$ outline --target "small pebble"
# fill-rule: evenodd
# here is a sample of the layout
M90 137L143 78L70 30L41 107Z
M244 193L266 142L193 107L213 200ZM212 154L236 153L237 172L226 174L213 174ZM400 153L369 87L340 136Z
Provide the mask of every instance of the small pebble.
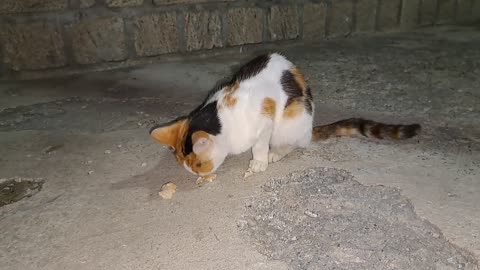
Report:
M306 215L310 217L314 218L318 217L318 215L308 210L307 210L303 213Z
M104 153L107 154L111 154L111 150L105 150Z
M237 224L237 227L241 229L244 229L248 224L246 220L239 220Z
M85 163L88 164L92 164L94 162L91 160L89 160Z
M92 170L90 171L88 171L88 175L91 175L95 172Z
M120 144L116 146L118 147L116 148L122 148L122 145Z
M43 149L42 152L45 154L49 154L54 152L59 149L63 147L63 145L54 145L52 146L53 145L49 146Z
M248 226L253 227L257 225L257 223L254 219L250 218L249 218L245 221L247 221Z
M147 165L146 161L145 163L144 161L141 165L141 167L146 167Z

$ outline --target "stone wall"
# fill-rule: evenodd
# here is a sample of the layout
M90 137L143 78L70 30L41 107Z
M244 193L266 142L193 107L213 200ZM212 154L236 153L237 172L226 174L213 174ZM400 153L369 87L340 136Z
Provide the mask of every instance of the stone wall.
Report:
M420 26L456 23L467 23L480 19L480 0L327 0L321 1L293 0L108 0L0 0L0 79L19 79L34 74L45 74L49 72L75 72L125 66L152 61L166 55L182 55L204 50L221 50L230 47L292 40L315 41L333 37L343 37L362 32L390 31L407 30Z

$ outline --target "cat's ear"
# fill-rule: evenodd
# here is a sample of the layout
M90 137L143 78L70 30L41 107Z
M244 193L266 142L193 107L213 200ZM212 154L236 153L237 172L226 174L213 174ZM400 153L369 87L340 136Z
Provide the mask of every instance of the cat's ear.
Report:
M213 146L213 140L211 139L209 134L203 131L198 131L192 134L193 149L194 154L200 154L205 153L211 150Z
M171 122L158 126L151 128L150 133L151 137L162 144L167 145L175 149L177 141L182 138L184 133L187 129L187 120L183 118L184 119L175 120Z

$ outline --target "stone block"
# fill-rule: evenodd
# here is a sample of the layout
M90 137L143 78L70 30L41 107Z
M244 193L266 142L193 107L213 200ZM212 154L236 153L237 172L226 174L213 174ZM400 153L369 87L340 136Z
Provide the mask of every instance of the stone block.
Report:
M460 23L464 23L471 22L472 20L472 1L475 1L473 0L457 0L456 20L456 21Z
M56 25L45 23L31 23L33 24L2 25L0 31L1 38L4 42L3 46L3 62L15 71L24 70L31 70L51 68L64 66L66 63L66 59L64 51L64 43L60 28L60 25Z
M298 13L297 6L272 6L267 18L268 24L268 29L269 39L272 41L284 40L288 40L295 39L299 37L299 17Z
M419 18L420 0L403 0L402 3L401 17L400 21L402 29L411 29L415 28L418 24L419 22Z
M222 47L223 45L221 33L222 33L222 28L220 16L217 12L208 12L196 12L194 13L190 12L185 14L185 28L187 52L188 51L203 49L211 49L215 47Z
M143 0L105 0L105 3L110 7L120 7L137 6L143 4Z
M96 2L96 0L70 0L70 7L73 8L88 8L94 6Z
M327 33L328 36L344 36L350 34L353 30L354 4L352 0L335 0L332 4L330 11L330 16L329 14L330 20L329 27Z
M179 51L179 43L178 39L176 13L172 12L168 12L168 13L145 15L134 20L134 25L135 29L134 34L134 40L136 52L140 56L151 56L168 53Z
M87 8L92 6L95 5L96 1L97 0L80 0L79 3L79 7L82 8Z
M472 20L480 20L480 0L473 0L472 5Z
M457 0L438 0L438 11L436 23L439 24L452 23L455 19L455 1Z
M377 29L381 31L386 31L393 30L398 28L399 22L399 18L401 6L401 0L381 0L380 3Z
M61 10L67 7L67 0L0 0L0 13L16 13L27 12L46 11Z
M233 8L228 11L227 17L229 33L228 34L228 44L233 46L236 45L258 43L262 42L263 31L264 11L259 8Z
M227 2L238 1L236 0L153 0L153 3L156 5L161 5L180 4L196 4L208 2Z
M119 61L123 60L127 58L127 53L124 30L124 21L120 18L102 18L87 21L83 21L75 24L71 27L69 27L69 32L72 42L74 57L76 62L82 64L90 64L102 62Z
M356 31L361 32L371 32L375 31L376 17L378 2L378 0L358 0L356 6Z
M321 40L325 38L325 33L326 11L326 6L321 3L307 3L304 5L303 26L303 36L304 40L309 41Z
M437 0L423 0L421 1L420 10L420 24L423 25L432 25L435 23L437 4Z

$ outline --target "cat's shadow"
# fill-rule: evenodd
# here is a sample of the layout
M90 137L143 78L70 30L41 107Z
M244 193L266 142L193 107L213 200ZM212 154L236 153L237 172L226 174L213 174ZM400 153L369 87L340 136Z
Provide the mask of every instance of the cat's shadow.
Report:
M148 199L154 199L158 198L158 193L163 185L169 182L171 182L177 185L177 191L181 190L183 192L192 190L199 187L195 184L196 177L187 171L178 164L170 153L162 151L158 157L158 162L153 168L143 173L129 177L118 182L113 183L109 186L111 190L118 190L142 188L148 190Z

